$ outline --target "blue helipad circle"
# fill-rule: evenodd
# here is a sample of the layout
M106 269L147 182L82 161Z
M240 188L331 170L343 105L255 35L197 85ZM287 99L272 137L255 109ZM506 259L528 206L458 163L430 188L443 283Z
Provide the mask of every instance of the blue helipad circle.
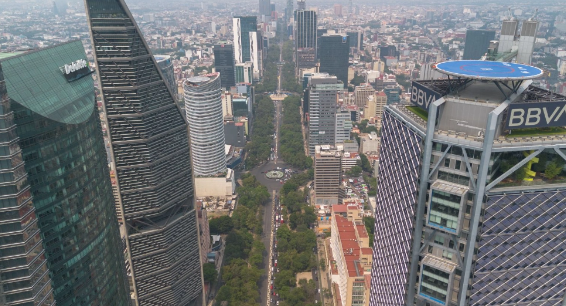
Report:
M467 60L463 61L450 61L437 64L436 65L435 69L442 73L455 76L483 80L524 80L533 79L541 76L543 72L541 69L531 66L521 64L502 62L483 61L473 60Z

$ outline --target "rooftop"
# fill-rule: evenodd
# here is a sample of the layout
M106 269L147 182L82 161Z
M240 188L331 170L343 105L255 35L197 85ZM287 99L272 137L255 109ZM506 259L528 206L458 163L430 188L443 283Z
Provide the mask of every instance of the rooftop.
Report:
M11 57L19 55L23 53L26 53L22 51L23 52L17 52L5 53L1 53L0 51L0 60L6 59Z
M504 81L515 80L525 80L534 79L542 76L543 72L541 69L531 66L513 63L503 62L498 62L474 60L467 60L463 61L454 61L442 62L432 67L441 73L453 76L479 80Z

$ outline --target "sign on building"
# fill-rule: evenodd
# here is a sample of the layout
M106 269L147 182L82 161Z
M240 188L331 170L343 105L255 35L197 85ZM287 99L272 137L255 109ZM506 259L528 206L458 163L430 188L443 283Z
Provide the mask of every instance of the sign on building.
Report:
M547 127L566 126L566 101L561 101L557 102L520 103L518 103L509 105L506 125L506 129L536 128Z
M431 103L442 97L442 95L437 92L426 87L418 83L413 81L411 89L411 98L410 96L411 103L416 105L428 111L428 109Z

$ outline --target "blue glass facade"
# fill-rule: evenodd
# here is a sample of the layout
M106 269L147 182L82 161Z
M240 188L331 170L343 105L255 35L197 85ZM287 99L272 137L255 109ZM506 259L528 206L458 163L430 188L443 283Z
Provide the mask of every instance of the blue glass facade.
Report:
M96 109L93 80L89 75L68 81L60 67L86 58L82 43L76 41L7 59L2 65L15 126L14 130L18 137L40 230L56 303L63 306L88 305L130 305L123 258L105 150L98 113Z
M373 247L373 263L371 275L371 287L370 306L387 305L403 305L406 297L406 286L409 269L409 264L415 215L420 167L422 144L423 138L390 113L387 109L383 114L379 171L380 175L377 190L377 199L376 204L378 208L375 213L375 235Z
M478 246L477 259L473 276L470 305L563 305L566 289L566 252L565 248L566 234L566 191L562 190L555 191L514 193L489 196L486 204L481 236Z

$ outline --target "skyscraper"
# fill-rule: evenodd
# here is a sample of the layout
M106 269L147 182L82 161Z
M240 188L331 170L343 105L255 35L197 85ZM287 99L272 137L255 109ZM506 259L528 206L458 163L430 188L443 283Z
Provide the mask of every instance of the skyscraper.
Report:
M335 75L346 87L348 83L349 50L349 40L348 36L338 35L330 35L326 34L319 38L320 50L320 72Z
M354 48L359 51L362 50L363 46L363 31L358 31L347 32L348 38L349 36L350 46L352 48Z
M341 161L342 159L341 152L336 150L333 146L326 145L320 146L315 146L314 163L314 193L315 203L318 205L333 205L341 203L341 194L340 190L342 177L342 166Z
M4 137L0 146L6 159L1 163L3 184L1 196L2 239L0 245L11 245L0 252L0 261L2 269L0 305L50 305L53 301L51 291L58 305L129 305L130 301L120 238L115 210L104 142L95 98L94 85L81 40L51 47L18 55L0 61L0 95L2 102ZM32 303L14 303L30 298ZM19 242L20 246L12 245Z
M214 45L213 49L214 53L214 62L216 69L216 71L220 73L221 86L224 88L229 88L235 86L235 71L234 52L233 45L227 44L222 44L218 45Z
M250 49L250 32L254 32L257 31L257 16L247 16L243 17L233 17L233 36L234 38L233 43L236 63L242 63L247 62L251 60Z
M134 297L139 305L192 305L202 301L203 282L201 270L199 240L196 211L194 205L193 180L187 124L166 85L163 77L124 0L85 0L85 4L100 86L108 122L111 154L116 165L116 180L127 230L126 237L127 254L132 268L131 283Z
M566 138L564 134L549 136L532 136L564 123L561 118L544 119L543 112L564 109L566 97L532 86L530 79L543 75L541 70L530 66L480 61L462 61L437 64L436 69L448 74L463 73L461 83L450 89L443 80L413 82L411 105L393 104L385 106L381 135L381 146L374 243L370 306L385 305L449 305L499 306L506 305L563 305L566 289L566 270L560 268L566 260L566 228L564 224L566 201L565 173L563 166L566 162ZM510 76L515 77L516 86L502 89L497 82ZM500 76L493 74L496 70L505 72Z
M292 16L294 11L293 6L294 8L293 1L294 0L287 0L285 11L285 25L288 25Z
M315 66L317 61L317 16L315 11L307 10L296 10L294 20L295 24L294 29L295 33L294 34L296 58L296 65L298 69L303 68L311 68Z
M164 80L172 92L174 97L177 101L178 90L177 85L175 78L173 62L170 56L166 55L154 55L158 66L163 74Z
M259 0L259 14L265 16L271 16L271 5L270 0Z
M308 112L309 116L308 125L308 137L309 155L314 157L315 151L315 146L320 145L335 145L335 130L337 106L337 95L339 91L344 89L344 85L334 76L330 76L327 74L316 74L309 77L309 84L305 93L308 103Z
M537 20L530 19L523 21L520 34L518 30L519 22L516 18L511 18L508 20L503 20L499 44L497 51L500 55L507 53L511 53L516 56L516 62L523 64L530 64L531 60L539 24Z
M195 176L213 176L226 172L226 160L224 127L223 122L221 88L219 73L215 73L204 76L200 76L189 78L184 82L185 106L187 117L187 121L191 132L190 139L192 154L193 165Z
M250 60L253 65L253 79L258 81L262 79L263 73L263 39L260 31L249 31L249 40L250 44L249 46Z
M463 60L478 60L487 53L490 43L495 37L495 31L485 30L467 30L466 35L465 46L463 56Z

